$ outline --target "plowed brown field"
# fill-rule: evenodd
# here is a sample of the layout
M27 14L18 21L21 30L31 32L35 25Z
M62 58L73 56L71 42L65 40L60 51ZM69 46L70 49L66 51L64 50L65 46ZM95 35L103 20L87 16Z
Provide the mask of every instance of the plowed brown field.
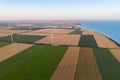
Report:
M75 72L77 64L79 53L80 48L78 47L69 47L67 51L61 61L54 73L51 78L51 80L74 80Z

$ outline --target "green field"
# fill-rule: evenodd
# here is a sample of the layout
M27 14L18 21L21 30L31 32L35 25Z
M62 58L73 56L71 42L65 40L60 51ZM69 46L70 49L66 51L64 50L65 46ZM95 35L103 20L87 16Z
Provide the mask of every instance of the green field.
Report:
M94 35L81 35L80 41L79 42L79 46L84 47L98 47L96 42L93 36Z
M50 80L50 78L55 70L57 66L62 58L64 54L67 49L67 47L58 46L60 47L50 46L36 45L24 51L9 59L1 63L0 64L0 80Z
M0 42L0 47L1 47L11 44L9 42Z
M27 26L18 26L20 27L14 27L10 29L12 30L29 30L31 29ZM33 31L34 30L38 30L42 28L38 27L39 28L32 27L31 30Z
M13 35L13 38L14 42L21 43L33 43L38 40L44 38L44 36L35 36L21 35ZM0 41L5 42L11 42L11 36L8 36L0 38Z
M120 80L120 64L113 56L108 49L104 49L96 48L94 50L94 54L96 58L98 66L100 70L103 80Z
M76 30L70 33L71 34L82 34L82 31Z

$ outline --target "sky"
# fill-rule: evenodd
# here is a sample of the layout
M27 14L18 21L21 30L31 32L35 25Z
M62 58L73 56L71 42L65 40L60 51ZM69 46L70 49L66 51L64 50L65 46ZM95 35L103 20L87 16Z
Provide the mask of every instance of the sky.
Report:
M120 0L0 0L0 20L120 20Z

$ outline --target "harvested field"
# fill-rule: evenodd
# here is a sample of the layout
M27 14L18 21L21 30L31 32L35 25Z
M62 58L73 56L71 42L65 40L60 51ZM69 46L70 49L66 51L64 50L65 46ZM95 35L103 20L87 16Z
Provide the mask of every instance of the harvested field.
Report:
M15 33L13 34L18 33L23 33L29 30L0 30L0 33L8 34Z
M0 48L0 62L1 62L11 57L24 50L32 46L33 45L23 44L10 44L10 45Z
M102 80L102 78L99 71L95 58L95 56L94 56L92 48L80 48L80 52L77 66L75 80Z
M13 35L13 41L19 43L34 43L34 42L43 38L45 37L43 36L35 36L21 35ZM5 42L11 42L11 36L8 36L0 38L0 41Z
M29 48L30 49L25 50L18 54L1 63L0 64L0 80L50 80L50 78L54 72L65 53L67 49L67 47L59 46L60 47L52 46L36 45L33 46Z
M4 37L9 35L8 34L0 33L0 37Z
M52 32L54 33L61 34L62 33L67 34L73 32L75 30L69 29L43 29L34 31L32 32L36 33L43 33L48 34Z
M0 30L9 30L15 27L12 26L8 26L10 27L6 26L0 26Z
M83 35L93 35L95 39L97 44L98 44L98 47L105 48L119 48L119 46L118 46L112 41L106 37L105 36L93 31L89 30L85 30L83 33Z
M79 46L86 47L98 47L96 42L93 36L94 35L82 35L79 42Z
M120 49L109 49L114 57L120 62Z
M100 70L100 72L102 76L103 80L120 80L120 64L117 60L116 58L115 60L115 58L108 49L95 48L94 50L94 54L99 68Z
M41 30L32 31L24 33L20 33L20 35L27 35L40 36L50 36L52 31L54 33L57 34L68 34L74 31L71 29L39 29Z
M75 30L69 29L64 29L56 33L60 34L64 33L62 34L68 34L74 31Z
M0 47L2 47L10 44L11 43L5 42L0 42Z
M83 30L85 31L81 34L84 35L93 35L100 34L94 31L88 30Z
M54 37L53 40L54 43L53 44L56 45L72 45L77 46L79 43L80 35L69 35L65 34L67 35L63 34L65 35L57 34L53 34ZM46 37L36 42L36 43L41 44L41 43L44 44L52 44L52 38L50 37L52 36L47 36L49 37Z
M95 34L97 35L93 35L99 47L104 48L119 48L119 46L118 46L112 41L103 35L99 34Z
M79 53L80 48L78 47L69 47L61 61L54 73L51 78L51 80L74 80L75 72L77 64Z
M20 35L24 35L35 36L49 36L51 34L40 33L36 33L32 31L31 32L23 33L18 34Z

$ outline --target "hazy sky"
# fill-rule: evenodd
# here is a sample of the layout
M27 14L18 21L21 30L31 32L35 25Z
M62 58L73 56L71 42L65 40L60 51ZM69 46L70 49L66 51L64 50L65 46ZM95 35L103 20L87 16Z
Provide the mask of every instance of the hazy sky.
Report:
M10 19L20 20L25 19L23 20L30 19L56 19L54 20L63 19L99 19L115 19L120 20L120 0L0 0L0 20L12 20Z

